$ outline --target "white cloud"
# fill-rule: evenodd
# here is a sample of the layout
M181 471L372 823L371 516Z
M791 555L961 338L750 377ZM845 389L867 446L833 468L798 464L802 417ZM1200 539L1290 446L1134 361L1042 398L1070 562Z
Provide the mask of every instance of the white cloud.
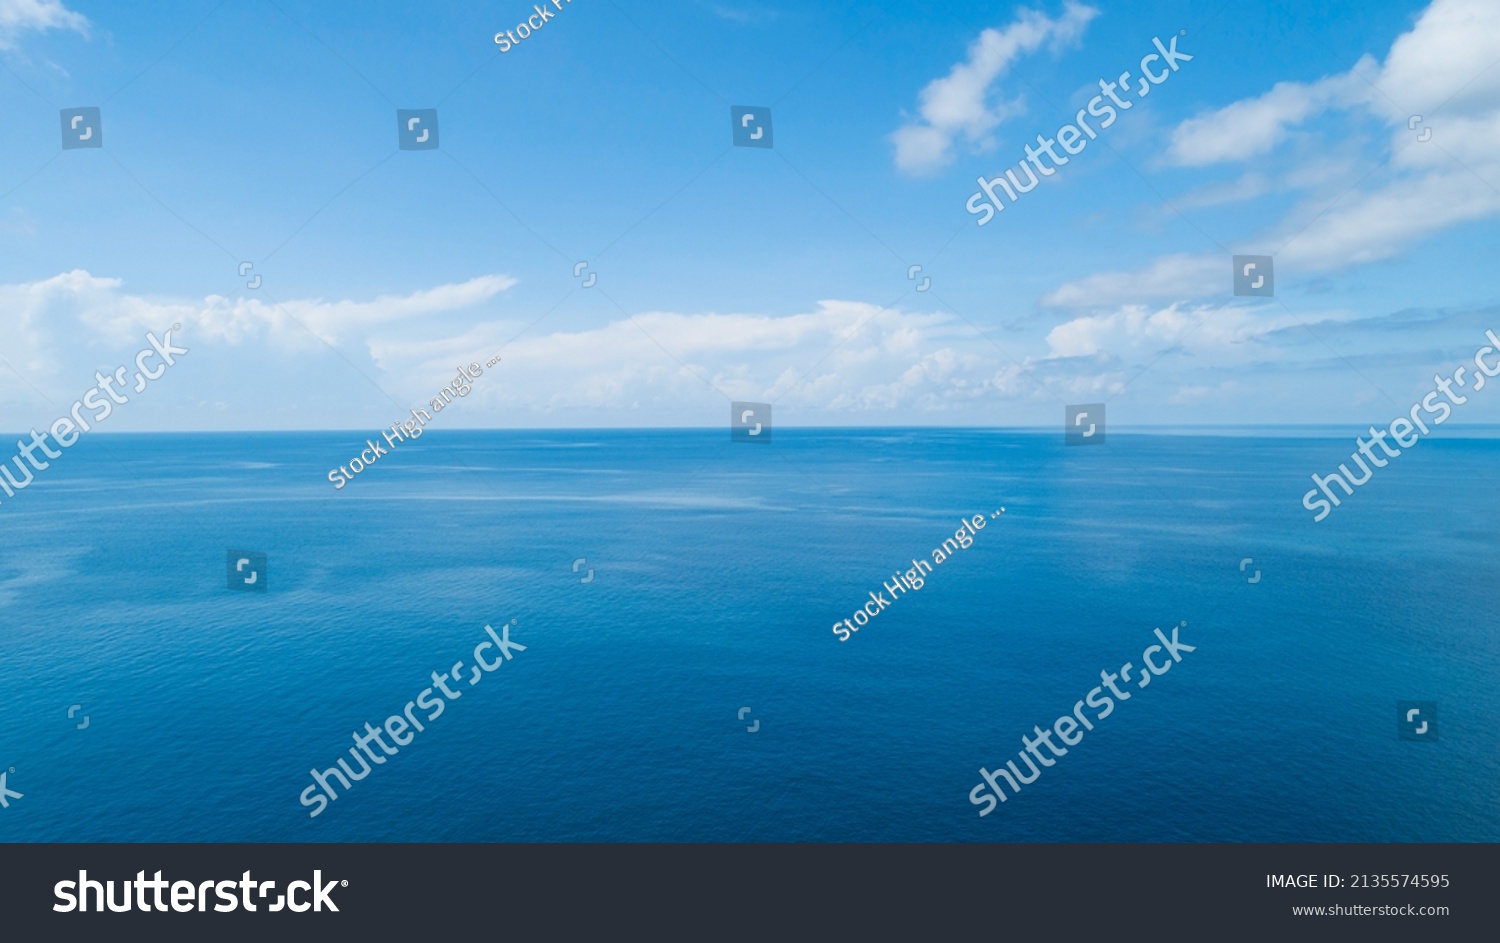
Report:
M1174 130L1167 154L1169 162L1182 166L1201 166L1230 161L1241 162L1268 152L1288 138L1292 128L1323 113L1332 105L1351 102L1369 92L1366 83L1350 72L1311 83L1281 82L1260 96L1236 102L1215 111L1186 120ZM1373 60L1366 56L1356 68L1372 64Z
M502 356L498 382L479 382L465 403L509 415L550 416L567 409L615 416L639 410L680 417L717 402L720 393L736 399L779 402L793 408L850 415L904 408L919 413L942 413L1004 399L1038 397L1037 383L992 345L974 336L973 328L948 314L905 312L862 302L829 300L796 314L646 312L583 330L526 331L536 312L483 307L515 282L497 274L371 301L294 299L275 306L256 296L194 300L150 298L126 292L122 281L77 270L43 280L0 287L0 334L9 340L5 353L31 388L65 393L104 363L116 363L137 346L144 333L182 324L178 339L194 351L193 362L214 365L196 383L218 384L216 393L253 390L257 418L267 415L263 400L285 397L307 403L309 375L348 376L351 365L393 396L423 400L454 376L455 365ZM34 399L14 376L0 369L0 398ZM342 422L342 411L317 417L302 411L298 420L326 426ZM338 362L314 336L342 346ZM368 365L352 352L362 347L369 353ZM454 313L473 312L456 325Z
M386 422L406 406L424 402L454 377L456 365L504 358L478 381L450 422L457 426L702 424L721 421L725 398L773 402L798 424L1033 422L1054 415L1060 402L1091 402L1128 391L1162 402L1226 401L1226 381L1258 382L1256 370L1295 358L1298 318L1275 305L1125 305L1073 318L1040 340L1000 339L1004 352L952 314L886 309L863 301L827 300L795 314L645 312L585 328L532 324L538 311L481 307L511 283L507 276L493 275L370 301L296 299L285 304L321 330L344 339L337 354L258 299L156 299L128 293L122 281L78 270L35 282L0 286L0 332L9 342L4 353L26 381L0 368L0 398L8 412L40 421L90 383L94 370L129 361L145 332L183 323L175 342L192 350L185 372L131 409L137 428L330 428ZM1134 381L1165 350L1187 356L1199 375L1164 374L1171 382ZM1350 321L1348 315L1303 316L1320 327Z
M3 356L24 377L39 377L55 369L61 361L57 345L67 334L66 330L59 332L56 327L71 323L73 317L81 311L94 308L107 308L120 284L119 280L97 278L82 270L75 270L35 282L0 285L0 335L5 338Z
M1243 161L1269 154L1301 128L1307 155L1343 144L1342 130L1324 130L1331 113L1342 111L1381 122L1388 129L1389 152L1350 164L1346 157L1311 157L1276 169L1275 183L1283 190L1308 189L1308 196L1275 224L1234 251L1254 253L1275 251L1277 271L1285 279L1394 257L1422 239L1459 225L1500 216L1500 69L1493 58L1500 47L1500 5L1490 0L1434 0L1408 31L1394 40L1383 64L1367 54L1350 71L1308 83L1282 82L1262 94L1184 121L1175 129L1168 153L1169 162L1190 167ZM1047 306L1086 307L1221 296L1228 290L1230 260L1219 254L1163 256L1141 271L1100 273L1064 284L1042 298ZM1202 188L1182 201L1183 206L1221 200L1241 187L1253 192L1258 171L1251 171L1235 185ZM1414 130L1408 126L1413 114L1423 118ZM1426 128L1432 132L1428 142L1416 138Z
M1370 193L1351 195L1299 231L1286 234L1291 240L1277 258L1284 271L1321 272L1392 257L1417 241L1465 222L1500 216L1500 191L1456 165L1451 171L1398 182ZM1500 184L1500 176L1492 172L1498 165L1490 163L1491 177Z
M1363 108L1399 127L1404 136L1410 115L1425 115L1429 122L1437 120L1432 111L1442 106L1447 116L1492 115L1500 88L1500 71L1493 69L1495 49L1500 41L1500 6L1488 0L1434 0L1409 31L1395 39L1382 66L1367 54L1349 71L1310 83L1282 82L1263 94L1184 121L1174 131L1168 155L1171 161L1182 166L1199 166L1228 161L1242 161L1269 152L1289 137L1291 129L1334 110ZM1464 141L1455 128L1453 141Z
M1060 307L1106 307L1164 299L1201 297L1221 288L1230 268L1228 260L1205 254L1179 254L1159 258L1144 272L1103 272L1064 284L1041 298L1042 305Z
M687 314L651 311L591 329L522 337L504 346L505 380L504 392L493 393L508 407L543 411L581 407L609 410L670 404L716 396L713 387L733 398L762 401L779 398L820 409L859 410L893 406L934 405L984 381L995 368L994 357L961 354L959 348L973 348L972 332L946 315L903 313L860 302L822 301L812 312L783 316L730 313ZM425 349L415 355L448 366L475 348L472 332L443 354ZM485 331L495 350L512 325L487 325ZM393 343L377 352L383 358L401 356L404 352ZM555 369L559 363L569 364L566 373Z
M368 336L370 329L419 316L475 308L517 283L513 277L498 274L478 277L463 283L447 284L401 296L382 296L367 302L354 301L288 300L275 305L253 297L233 300L218 296L207 298L206 313L197 330L205 337L237 343L264 333L288 347L316 344L319 338L330 344L338 344L357 334Z
M85 16L67 9L60 0L0 0L0 49L10 49L15 47L15 41L21 33L28 31L44 31L50 29L69 29L87 36L90 24Z
M1021 110L1020 100L991 103L992 87L1018 57L1029 54L1050 41L1054 49L1076 41L1099 10L1068 0L1061 17L1053 19L1040 12L1022 8L1013 22L1002 30L987 27L969 47L967 60L954 65L947 76L931 81L920 93L919 117L893 133L898 169L915 174L932 173L951 162L953 140L960 135L977 150L987 150L994 146L989 134L1003 119Z
M370 302L341 301L333 303L298 301L283 305L296 319L329 341L336 343L349 333L414 317L474 308L491 300L518 282L510 276L496 274L477 277L464 283L448 284L402 296L382 296Z
M1146 356L1163 349L1180 346L1199 353L1211 350L1222 352L1285 327L1299 323L1296 317L1278 308L1223 307L1203 305L1189 308L1176 303L1153 311L1143 305L1125 305L1110 313L1077 318L1059 325L1048 334L1046 340L1054 357L1089 357L1107 353L1112 356L1138 355Z
M0 336L7 338L3 354L30 388L92 371L96 356L89 348L112 347L106 361L141 339L146 331L160 332L177 322L184 327L178 336L220 345L238 345L262 339L281 349L320 350L325 348L309 330L330 343L369 336L373 331L414 318L476 308L516 283L506 275L490 275L398 296L386 296L370 301L289 300L278 307L255 298L155 299L122 291L122 279L95 276L84 270L75 270L31 283L0 285ZM2 371L0 382L5 388L19 388L15 375Z
M957 415L968 409L983 413L1000 401L1051 400L1031 371L1059 374L1043 362L1015 362L951 315L890 310L859 301L819 301L812 311L782 316L736 313L646 312L593 328L514 337L525 327L525 321L479 323L461 335L415 344L394 338L370 342L371 354L384 371L404 377L423 376L430 385L452 376L455 364L502 355L501 381L476 383L470 406L494 407L501 416L557 417L569 411L586 411L598 422L623 413L681 416L719 407L720 393L733 399L778 402L778 407L850 418L896 414Z
M1372 81L1384 97L1376 97L1375 102L1398 110L1391 118L1405 129L1408 108L1425 115L1447 102L1445 113L1488 113L1496 108L1495 94L1500 93L1500 72L1494 68L1500 37L1500 6L1489 0L1434 0L1410 31L1396 38L1378 77Z
M1182 122L1174 131L1168 154L1169 161L1185 167L1243 161L1270 152L1290 136L1292 128L1310 123L1332 111L1365 111L1392 125L1394 149L1413 159L1435 160L1429 149L1403 148L1417 132L1406 126L1413 115L1422 115L1427 127L1451 122L1451 131L1441 139L1468 150L1475 159L1494 160L1494 121L1500 89L1500 69L1495 68L1495 51L1500 45L1500 5L1489 0L1434 0L1410 30L1395 38L1383 64L1366 54L1348 71L1309 83L1283 82L1257 97L1242 100ZM1478 141L1464 124L1474 119L1487 127Z
M384 422L410 405L426 402L454 377L457 365L503 358L476 383L451 421L456 426L701 424L720 421L725 399L773 402L801 424L1032 421L1054 413L1059 402L1091 402L1127 391L1181 404L1224 394L1192 387L1255 377L1254 369L1295 358L1300 319L1276 305L1122 305L1072 318L1041 339L1000 338L1003 351L954 314L890 309L859 301L827 300L792 315L650 311L584 328L543 323L528 330L538 311L484 305L512 283L498 274L369 301L297 299L284 303L316 330L341 339L337 354L258 298L159 299L128 293L122 281L77 270L35 282L0 286L0 334L9 340L4 352L24 381L0 367L0 400L8 412L41 420L92 382L93 372L127 362L146 332L183 324L175 342L190 348L189 367L130 411L139 429L199 424L208 428L326 428ZM1132 381L1163 352L1174 350L1221 373L1173 377L1168 389ZM1346 314L1304 315L1319 327L1351 320Z

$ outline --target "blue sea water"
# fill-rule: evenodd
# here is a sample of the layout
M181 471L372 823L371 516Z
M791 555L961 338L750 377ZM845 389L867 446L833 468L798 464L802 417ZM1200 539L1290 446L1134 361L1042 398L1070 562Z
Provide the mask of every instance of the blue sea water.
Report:
M18 798L0 811L1 841L1500 841L1498 441L1435 437L1404 453L1320 524L1300 504L1311 473L1332 471L1354 448L1351 434L1110 435L1104 447L1066 448L1056 434L966 430L777 429L771 445L736 444L718 431L428 431L336 492L324 476L364 445L359 433L88 435L25 491L0 503L0 764ZM351 733L398 713L441 673L510 619L523 652L449 703L420 735L312 819L297 796L352 746ZM968 799L983 766L994 770L1120 666L1182 621L1183 660L1120 705L1033 783L984 818ZM977 513L987 527L845 643L830 629ZM223 562L228 548L268 553L268 592L229 592ZM1397 738L1397 700L1436 701L1436 743Z

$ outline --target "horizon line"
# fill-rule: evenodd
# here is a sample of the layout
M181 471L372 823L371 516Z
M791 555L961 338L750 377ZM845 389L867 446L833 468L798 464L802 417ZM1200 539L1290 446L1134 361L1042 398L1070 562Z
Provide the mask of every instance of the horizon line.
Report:
M1107 434L1136 434L1174 430L1336 430L1367 425L1363 420L1345 422L1303 423L1160 423L1137 423L1109 428ZM450 428L424 430L430 432L722 432L729 428L725 425L645 425L641 426L457 426ZM848 431L935 430L1034 433L1054 434L1064 430L1052 425L998 426L919 424L893 424L889 425L792 425L775 427L783 431L814 430ZM231 429L219 428L157 430L91 430L87 435L123 436L140 435L289 434L313 434L363 432L368 426L349 427ZM1444 424L1446 428L1500 431L1500 422L1470 422L1466 423Z

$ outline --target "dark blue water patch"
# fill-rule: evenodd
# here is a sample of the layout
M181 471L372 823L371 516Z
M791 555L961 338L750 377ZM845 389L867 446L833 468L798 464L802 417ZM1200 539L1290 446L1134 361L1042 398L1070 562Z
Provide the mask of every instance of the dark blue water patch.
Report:
M325 474L363 446L363 433L87 436L0 510L0 766L22 798L0 812L0 838L22 841L736 840L851 841L1500 841L1497 648L1492 598L1496 569L1496 440L1432 439L1394 459L1320 524L1300 504L1311 474L1331 472L1353 447L1346 436L1111 434L1106 447L1066 448L1058 436L984 430L778 430L772 447L732 444L721 431L426 432L335 492ZM311 820L297 796L352 746L351 733L386 721L486 637L510 618L525 651L457 698L413 740ZM1197 646L987 817L969 791L1096 686L1181 621L1181 639ZM978 513L987 526L901 596L882 588ZM268 554L268 593L231 592L223 563L230 547ZM1437 702L1437 742L1398 739L1396 700ZM845 643L831 631L874 593L890 603ZM91 717L84 731L66 713L76 703Z

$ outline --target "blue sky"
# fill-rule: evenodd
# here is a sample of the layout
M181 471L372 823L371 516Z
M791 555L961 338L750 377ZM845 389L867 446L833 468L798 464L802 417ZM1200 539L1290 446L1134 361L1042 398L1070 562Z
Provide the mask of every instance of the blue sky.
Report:
M1494 261L1500 242L1500 9L1489 0L1271 5L1076 3L970 6L572 1L508 53L491 39L532 12L531 3L341 4L259 0L117 4L79 0L0 0L0 411L8 428L43 427L106 371L132 358L145 332L181 322L189 356L108 421L108 430L375 429L431 397L460 363L505 358L443 422L457 427L723 426L729 400L775 401L778 424L1057 426L1066 403L1108 402L1110 424L1381 423L1405 410L1500 328ZM1110 80L1174 36L1188 61L1043 183L981 228L964 208L977 180L1015 167L1037 134L1053 135ZM1274 254L1276 298L1233 298L1230 255ZM772 106L775 149L731 148L730 105ZM58 109L100 106L104 148L60 150ZM439 150L398 151L395 109L437 107ZM1477 395L1454 422L1500 422L1500 405ZM572 271L583 260L598 282L586 289Z

